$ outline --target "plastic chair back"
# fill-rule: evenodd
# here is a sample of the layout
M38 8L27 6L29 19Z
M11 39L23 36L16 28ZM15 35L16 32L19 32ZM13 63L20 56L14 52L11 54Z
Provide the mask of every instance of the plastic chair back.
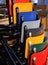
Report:
M15 3L25 3L29 2L29 0L15 0Z
M21 15L23 17L24 21L35 21L37 17L37 11L33 11L31 12L23 12L19 13L18 18L18 24L19 26L21 21L20 20Z
M47 58L48 52L48 47L46 47L43 51L36 53L32 54L31 57L30 61L30 65L33 65L34 61L33 60L34 56L36 58L36 62L35 65L46 65Z
M34 29L35 28L39 28L40 24L40 18L39 20L33 21L26 21L22 23L22 27L21 34L21 41L23 44L23 40L24 32L24 27L27 26L30 30L30 28Z
M31 45L38 44L42 44L42 43L44 40L44 33L38 36L32 37L27 38L26 40L25 51L25 58L28 58L28 56L29 44L27 43L31 42L33 44Z
M13 6L13 12L14 20L14 24L16 24L17 23L16 18L17 17L16 10L17 6L19 8L19 12L29 12L33 10L33 6L32 2L28 2L30 3L15 3Z

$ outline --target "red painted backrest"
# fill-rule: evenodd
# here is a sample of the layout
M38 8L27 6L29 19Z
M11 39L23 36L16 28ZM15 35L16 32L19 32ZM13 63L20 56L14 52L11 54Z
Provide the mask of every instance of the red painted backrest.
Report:
M46 47L46 49L40 52L32 54L30 60L30 65L33 65L33 58L36 57L36 65L45 65L47 56L48 54L48 47Z
M15 3L24 3L29 2L29 0L14 0Z

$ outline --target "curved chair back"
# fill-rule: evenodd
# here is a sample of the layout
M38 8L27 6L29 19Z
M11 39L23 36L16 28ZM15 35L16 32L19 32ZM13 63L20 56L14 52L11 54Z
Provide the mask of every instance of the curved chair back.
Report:
M22 23L22 27L21 34L21 41L23 44L23 40L24 32L24 26L27 26L29 28L34 28L32 29L37 28L39 28L40 24L40 18L39 20L33 21L26 21Z
M28 58L28 54L29 46L29 42L33 43L32 44L32 45L37 44L42 44L42 43L44 40L44 33L38 36L32 37L30 37L26 39L25 50L25 58Z
M35 61L35 65L46 65L47 58L48 52L48 47L46 47L43 51L36 53L32 54L31 57L30 61L30 65L34 65L33 64ZM36 60L33 59L36 58Z
M29 2L29 0L15 0L15 3L25 3Z
M35 36L40 36L38 35L42 34L43 30L44 32L43 25L41 25L40 28L33 28L35 29L29 28L28 30L27 26L25 26L24 31L23 35L24 34L23 38L25 42L26 38L30 37L29 36L29 33L32 33L33 38Z
M20 21L21 23L20 18L21 17L23 17L24 22L25 21L29 21L27 22L31 21L35 21L37 17L37 11L34 11L30 12L20 12L18 16L18 24L20 27Z
M27 3L15 3L13 6L13 11L14 23L15 25L17 23L16 18L17 17L16 10L17 6L19 8L19 12L29 12L33 10L33 3L31 2Z
M43 42L38 44L32 45L31 46L31 53L34 53L34 49L36 49L36 52L39 52L43 50L44 48L45 50L46 44L46 40ZM29 53L27 49L25 49L25 58L28 58Z
M44 26L44 30L46 30L47 25L46 20L47 22L47 17L42 17L42 21L41 21Z

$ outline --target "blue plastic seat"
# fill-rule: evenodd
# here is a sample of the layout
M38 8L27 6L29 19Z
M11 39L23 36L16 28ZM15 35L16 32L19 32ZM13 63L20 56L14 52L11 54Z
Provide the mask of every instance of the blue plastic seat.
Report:
M23 12L19 13L18 18L18 25L20 26L21 21L20 20L21 15L24 19L24 21L35 21L37 16L37 11L33 11L31 12Z

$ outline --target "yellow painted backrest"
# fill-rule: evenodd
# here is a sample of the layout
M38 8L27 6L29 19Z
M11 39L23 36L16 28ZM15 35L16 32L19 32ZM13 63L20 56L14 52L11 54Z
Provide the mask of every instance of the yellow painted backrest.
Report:
M42 19L42 23L44 26L44 30L46 30L47 24L46 25L47 19L48 18L44 17Z
M43 42L44 40L45 31L44 33L38 36L32 37L27 38L26 40L25 51L25 57L27 60L28 57L28 55L29 51L28 53L29 47L29 42L31 42L33 44L39 44Z
M31 2L27 3L14 3L13 8L13 12L14 24L16 24L16 7L20 8L19 9L19 12L29 12L33 10L33 3Z

